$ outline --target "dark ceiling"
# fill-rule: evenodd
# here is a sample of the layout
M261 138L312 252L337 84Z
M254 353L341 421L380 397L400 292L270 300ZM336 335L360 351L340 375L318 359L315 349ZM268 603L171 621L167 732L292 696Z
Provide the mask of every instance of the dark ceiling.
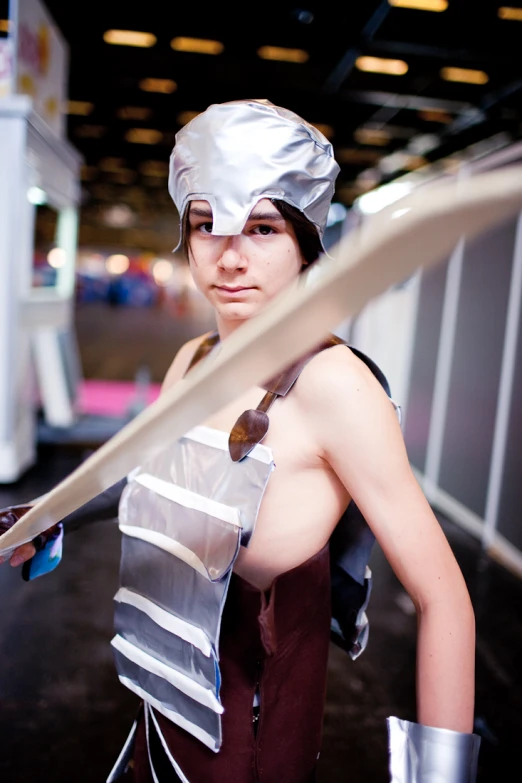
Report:
M183 112L200 112L211 103L250 97L264 97L295 111L312 123L326 125L341 167L335 197L349 205L358 192L379 181L383 182L427 161L438 160L498 134L502 144L522 136L522 22L499 19L500 2L485 0L450 0L446 11L439 13L393 7L385 0L291 3L266 1L252 4L190 2L170 3L160 0L139 3L92 0L81 5L67 0L47 0L46 5L70 47L69 99L94 104L87 116L68 115L68 138L84 157L82 224L83 242L114 241L114 232L96 233L101 227L100 211L109 204L129 203L138 216L144 246L148 244L171 244L176 232L175 211L168 197L165 171L175 134L183 122ZM409 65L405 76L363 72L354 65L360 55L397 58ZM149 48L109 45L102 38L108 29L144 31L156 35L156 44ZM174 51L169 42L178 35L222 41L223 52L215 56ZM262 60L256 51L264 45L298 48L310 54L305 63ZM454 67L484 71L489 80L482 84L451 82L441 78L441 68ZM174 79L178 88L170 94L144 92L138 85L143 78ZM125 134L136 127L159 131L157 144L129 143ZM141 120L121 118L126 107L148 109L148 116ZM408 154L388 158L396 150ZM128 241L120 231L118 242ZM368 137L367 130L381 132Z

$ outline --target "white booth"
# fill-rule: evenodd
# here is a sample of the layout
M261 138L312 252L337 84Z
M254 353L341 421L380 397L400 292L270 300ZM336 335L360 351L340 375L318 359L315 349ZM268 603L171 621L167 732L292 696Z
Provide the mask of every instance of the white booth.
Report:
M15 481L35 460L37 433L37 411L42 408L47 423L56 427L70 427L76 419L75 406L76 389L79 373L73 326L74 295L81 156L64 138L64 124L67 48L43 6L36 0L20 0L10 5L10 35L0 41L0 131L0 330L0 484ZM45 62L34 61L31 32L40 39L39 53L45 55ZM42 35L48 43L42 47Z

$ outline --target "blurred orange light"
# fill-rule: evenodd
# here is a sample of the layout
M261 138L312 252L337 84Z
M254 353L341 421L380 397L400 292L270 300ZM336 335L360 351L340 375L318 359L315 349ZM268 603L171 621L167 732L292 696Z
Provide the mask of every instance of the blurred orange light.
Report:
M224 46L221 42L213 40L185 37L176 37L171 42L171 48L177 51L203 54L214 55L218 55L224 50Z
M74 132L78 137L83 138L91 138L95 139L100 138L107 132L107 128L103 126L95 125L81 125L76 128Z
M145 120L149 118L152 113L150 109L146 107L125 106L118 109L117 115L120 119L129 120Z
M389 5L396 7L436 12L443 12L448 8L448 4L447 0L388 0Z
M309 53L301 49L297 49L273 46L263 46L258 49L257 53L260 58L268 60L280 61L298 63L303 63L309 60Z
M131 143L152 144L158 144L162 139L162 133L157 130L141 128L132 128L127 131L125 135L125 140Z
M105 32L103 36L104 41L109 44L131 46L145 48L151 48L157 41L156 36L150 33L125 30L116 30L112 29Z
M391 141L391 137L390 133L382 129L368 128L361 127L354 132L354 137L357 142L364 145L377 146L386 146Z
M107 157L99 161L98 164L99 169L105 172L117 172L122 170L125 166L125 160L121 158Z
M422 119L428 122L450 123L453 119L452 115L444 110L438 109L423 109L418 112L418 116Z
M169 94L173 92L177 89L177 85L175 81L168 79L148 78L140 80L139 85L140 89L150 92L156 92Z
M9 20L5 19L0 19L0 32L8 33L9 29Z
M499 7L498 12L498 17L503 20L522 21L522 7Z
M93 111L94 107L93 103L82 101L69 100L67 103L67 114L72 115L87 116Z
M380 73L391 75L404 75L408 70L408 65L405 61L392 59L369 56L361 56L356 59L355 65L358 69L365 72Z
M178 124L182 126L186 124L200 114L200 112L196 111L185 110L178 113L176 119Z
M140 169L141 173L146 176L155 177L164 177L168 176L169 171L169 167L167 163L163 161L153 160L148 160L150 161L145 161L141 164Z
M471 69L467 69L455 67L445 67L439 72L442 78L448 81L482 85L489 81L489 77L484 71Z
M327 124L319 123L310 123L328 139L332 138L335 134L333 127Z

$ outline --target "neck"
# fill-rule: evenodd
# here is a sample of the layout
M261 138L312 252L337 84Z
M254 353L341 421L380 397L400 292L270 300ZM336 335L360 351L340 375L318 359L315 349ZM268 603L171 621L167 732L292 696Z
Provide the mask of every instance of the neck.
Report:
M224 340L242 326L246 319L242 319L228 320L221 318L217 315L216 320L217 329L219 333L220 341Z

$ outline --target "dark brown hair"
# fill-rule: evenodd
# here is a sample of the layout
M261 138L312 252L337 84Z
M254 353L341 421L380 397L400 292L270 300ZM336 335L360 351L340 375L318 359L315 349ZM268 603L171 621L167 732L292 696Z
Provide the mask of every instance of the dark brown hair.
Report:
M322 246L316 226L297 208L279 199L270 199L273 204L285 220L291 224L294 230L298 244L306 266L314 263L322 252ZM189 214L190 202L185 211L182 222L182 248L187 258L189 257L190 245L190 229Z

